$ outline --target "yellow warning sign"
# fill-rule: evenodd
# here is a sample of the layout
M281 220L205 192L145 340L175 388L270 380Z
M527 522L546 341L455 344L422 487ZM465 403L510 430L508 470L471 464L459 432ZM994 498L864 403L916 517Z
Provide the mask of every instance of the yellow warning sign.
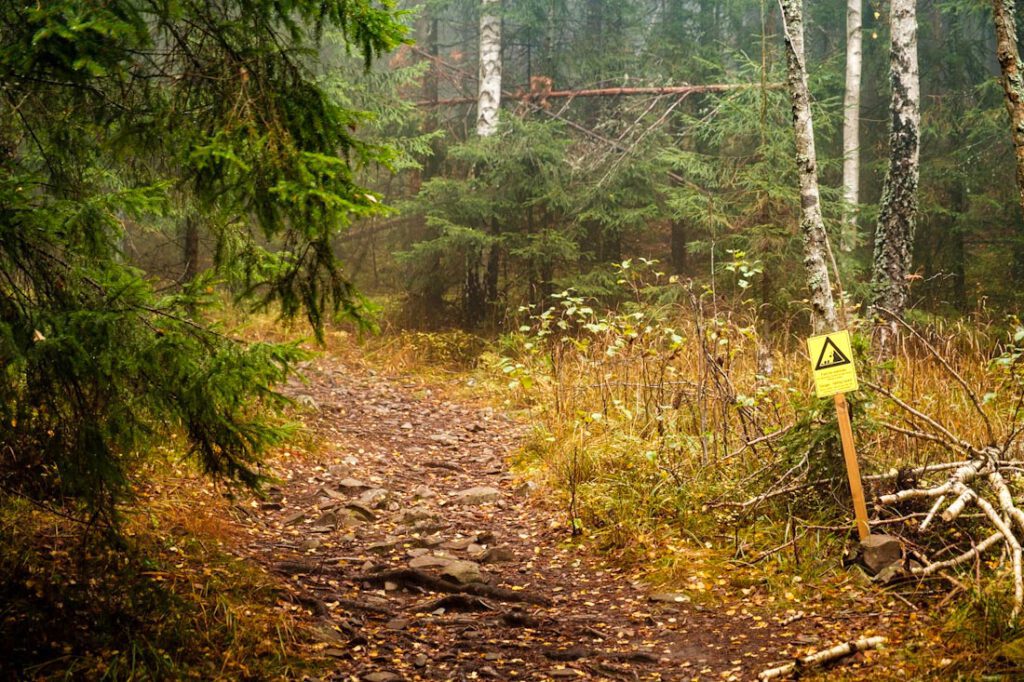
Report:
M818 397L827 397L840 393L845 393L857 390L858 385L849 332L844 330L825 335L811 337L807 341L812 370Z

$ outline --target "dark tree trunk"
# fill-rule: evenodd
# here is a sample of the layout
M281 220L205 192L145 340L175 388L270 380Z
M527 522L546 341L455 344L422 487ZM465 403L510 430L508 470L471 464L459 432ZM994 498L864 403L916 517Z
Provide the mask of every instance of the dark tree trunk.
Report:
M671 222L670 245L670 256L671 260L670 264L672 273L678 275L685 274L687 267L687 232L685 222L679 219L676 219Z
M200 237L198 221L195 216L190 214L185 220L183 230L183 256L184 268L182 278L183 283L191 282L199 273L200 241Z
M488 307L493 311L498 309L499 289L498 290L501 261L501 252L497 244L492 244L489 250L485 278L485 300Z

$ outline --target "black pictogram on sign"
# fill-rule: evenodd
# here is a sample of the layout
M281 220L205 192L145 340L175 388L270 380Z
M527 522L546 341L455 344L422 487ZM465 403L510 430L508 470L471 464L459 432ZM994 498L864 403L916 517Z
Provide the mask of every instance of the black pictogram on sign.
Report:
M830 338L826 338L815 367L815 371L837 367L852 363L849 359Z

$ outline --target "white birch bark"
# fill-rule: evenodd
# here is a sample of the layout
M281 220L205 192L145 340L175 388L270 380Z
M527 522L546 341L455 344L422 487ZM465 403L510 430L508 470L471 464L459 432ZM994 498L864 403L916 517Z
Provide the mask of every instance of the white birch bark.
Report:
M818 183L813 123L804 57L804 37L802 0L779 0L783 18L787 63L787 83L791 99L796 147L796 160L799 176L801 203L801 228L803 240L803 253L809 291L812 327L815 333L832 331L839 328L827 266L827 238L823 221Z
M477 125L477 134L482 137L490 136L497 130L501 93L501 18L495 13L500 0L481 0L481 8L479 42L479 79Z
M881 210L876 229L873 272L874 304L902 317L908 299L913 237L918 208L920 101L917 48L916 0L892 0L890 7L891 49L890 60L891 98L890 115L890 158L883 189ZM895 319L877 323L878 337L883 354L888 353L898 328Z
M859 136L859 119L862 64L862 0L848 0L847 16L846 75L845 83L843 137L843 198L845 204L840 246L845 251L851 251L856 245L858 240L857 219L857 206L859 202L859 173L860 169Z

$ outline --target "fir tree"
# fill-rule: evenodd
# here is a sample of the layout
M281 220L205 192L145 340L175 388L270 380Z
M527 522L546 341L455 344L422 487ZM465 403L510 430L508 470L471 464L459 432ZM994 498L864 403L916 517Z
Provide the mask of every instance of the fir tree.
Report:
M94 514L109 517L130 488L133 466L156 440L178 435L208 473L255 484L260 453L288 433L263 415L284 401L273 389L301 355L296 345L242 344L225 336L202 315L217 279L231 281L244 298L279 306L286 317L304 313L318 333L327 317L339 312L359 314L359 302L333 255L330 240L354 219L381 211L377 199L354 180L359 165L387 161L388 149L362 144L354 133L362 116L335 103L322 88L311 66L321 32L336 29L367 63L404 40L392 5L362 0L281 0L273 2L122 0L101 3L62 0L35 4L4 2L0 7L0 155L0 413L0 483L5 491L45 499L78 499ZM154 228L181 202L187 203L216 239L216 268L172 293L127 261L121 249L128 225Z

